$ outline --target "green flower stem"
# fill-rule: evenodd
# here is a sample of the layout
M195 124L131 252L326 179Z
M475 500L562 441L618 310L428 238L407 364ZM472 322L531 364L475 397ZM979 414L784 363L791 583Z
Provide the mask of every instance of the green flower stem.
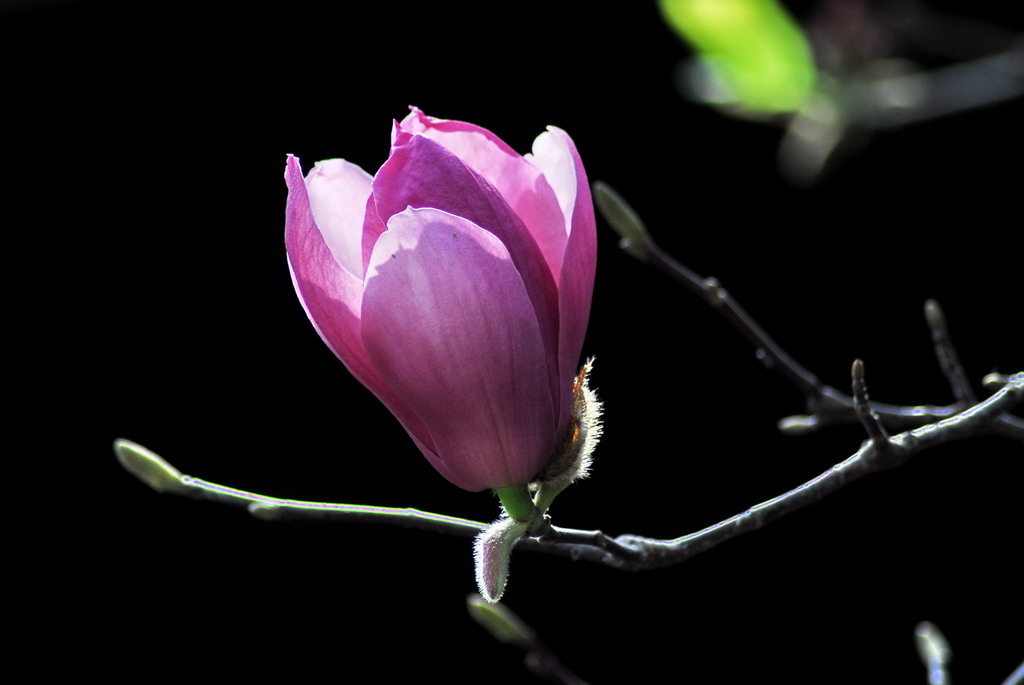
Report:
M506 487L494 490L510 518L515 520L529 523L531 529L540 522L542 516L535 503L529 491L528 486L524 485Z

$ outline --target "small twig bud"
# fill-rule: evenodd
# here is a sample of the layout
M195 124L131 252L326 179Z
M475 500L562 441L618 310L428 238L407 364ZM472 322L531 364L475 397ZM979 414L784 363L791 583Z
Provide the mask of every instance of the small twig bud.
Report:
M642 261L646 260L650 250L651 240L647 229L637 213L620 195L604 182L596 181L593 185L593 193L595 204L606 221L622 238L618 246L632 256Z
M884 448L888 443L889 436L882 425L877 413L870 407L866 386L864 364L862 360L858 359L853 362L851 371L852 379L852 387L855 410L870 439L880 448Z
M930 685L949 685L950 681L946 669L951 657L951 652L948 642L945 637L935 624L924 620L915 627L915 643L919 656L928 670Z
M820 421L816 415L792 415L779 420L777 423L777 428L781 433L792 436L798 436L808 434L817 431L820 427Z
M248 512L256 518L265 521L282 520L284 512L281 507L261 502L252 502L246 507Z
M949 335L945 316L937 301L929 298L925 303L924 308L925 317L931 332L935 353L943 373L950 385L956 401L967 404L977 404L977 399L959 359L958 355Z
M982 386L990 390L997 390L1008 384L1011 379L1011 375L993 372L986 375L981 381Z
M524 649L529 649L535 637L534 632L515 614L502 604L489 602L477 594L472 594L467 597L467 608L472 618L483 627L499 642L516 645Z
M117 439L113 446L118 462L130 473L158 492L168 492L180 495L187 487L181 482L182 474L161 457L148 449L131 441L123 439Z

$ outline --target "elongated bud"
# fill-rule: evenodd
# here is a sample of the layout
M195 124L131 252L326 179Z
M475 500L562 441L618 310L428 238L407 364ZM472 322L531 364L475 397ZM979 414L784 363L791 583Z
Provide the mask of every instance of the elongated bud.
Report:
M493 604L501 598L507 581L510 558L513 547L526 532L529 525L527 521L519 521L509 518L496 520L489 528L477 535L474 546L474 557L477 583L481 596L488 602Z
M614 190L604 182L598 181L593 184L593 197L597 207L606 221L620 237L619 247L635 258L645 260L650 250L650 237L644 224L634 209Z
M472 618L489 632L499 642L517 645L524 649L529 649L531 641L535 639L533 631L515 614L502 604L485 601L479 594L472 594L467 597L467 608Z
M808 434L816 431L820 428L818 416L810 415L793 415L782 419L778 421L777 426L778 430L784 434L794 436Z
M915 627L915 645L919 655L925 665L930 666L934 664L944 665L950 661L951 653L948 641L936 625L928 621L922 621Z
M948 642L945 637L935 624L924 620L915 627L915 643L919 656L928 671L928 682L933 685L949 685L949 680L946 668L951 658L951 653Z
M119 462L125 469L158 492L173 492L185 488L181 481L182 474L157 454L136 443L123 439L119 439L114 442L114 451Z

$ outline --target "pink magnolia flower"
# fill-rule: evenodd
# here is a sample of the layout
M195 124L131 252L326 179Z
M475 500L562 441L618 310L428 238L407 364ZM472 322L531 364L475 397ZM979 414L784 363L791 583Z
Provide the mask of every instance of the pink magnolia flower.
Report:
M286 245L295 288L314 327L347 368L390 409L432 465L453 484L472 491L526 484L541 472L572 430L573 386L591 303L596 253L595 217L587 180L575 146L567 134L553 126L534 141L532 154L521 156L491 132L466 122L434 119L415 109L393 129L391 155L374 177L341 158L318 162L304 179L298 158L289 157L285 176L288 186Z

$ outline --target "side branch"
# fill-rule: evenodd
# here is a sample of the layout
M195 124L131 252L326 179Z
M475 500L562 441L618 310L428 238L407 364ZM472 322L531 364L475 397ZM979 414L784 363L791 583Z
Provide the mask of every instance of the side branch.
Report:
M870 439L879 447L884 449L884 445L889 438L878 416L871 408L866 387L864 365L862 360L856 359L852 367L852 385L855 409Z
M975 404L977 400L949 336L947 323L941 308L935 300L930 299L925 302L924 312L926 320L931 331L935 352L941 368L951 386L955 399L959 402L967 404Z
M696 294L700 295L757 349L759 357L766 367L776 370L810 398L815 409L829 400L826 388L816 376L797 362L774 341L738 303L716 279L701 277L671 257L655 244L650 243L646 262L655 266Z
M647 262L658 268L691 290L698 289L704 298L758 350L758 356L768 369L775 370L807 396L810 417L791 417L780 422L780 429L796 433L808 430L815 430L825 425L855 422L860 418L854 398L822 382L787 353L761 328L714 278L702 279L652 243L648 247ZM953 382L958 402L948 406L902 406L870 401L870 409L889 424L898 428L912 428L932 421L949 419L970 406L966 398L973 396L963 379L963 372L949 342L943 322L943 329L936 344L940 349L940 361L946 374L958 380ZM1024 420L1008 414L999 418L1002 433L1024 441ZM939 309L934 303L929 313Z
M791 434L810 432L828 425L856 423L863 413L858 411L853 397L821 382L816 375L801 365L775 342L739 304L716 279L702 277L674 259L657 245L636 213L623 198L606 184L599 181L593 184L595 202L607 222L621 236L620 247L638 260L656 267L691 292L703 298L757 350L757 355L765 366L778 372L806 396L809 415L788 416L779 422L779 430ZM944 318L937 304L930 300L925 307L941 368L953 387L956 403L946 406L903 406L877 402L870 402L870 410L894 429L907 429L952 418L976 402L948 335ZM999 434L1024 442L1024 419L1006 414L997 419Z
M231 506L244 507L255 517L265 521L342 519L348 521L370 523L385 522L392 525L441 533L472 537L487 527L486 523L407 508L395 508L354 504L328 503L276 498L221 485L183 474L160 456L140 445L129 440L119 439L114 444L115 454L123 467L158 492L178 495L192 499L210 501Z

